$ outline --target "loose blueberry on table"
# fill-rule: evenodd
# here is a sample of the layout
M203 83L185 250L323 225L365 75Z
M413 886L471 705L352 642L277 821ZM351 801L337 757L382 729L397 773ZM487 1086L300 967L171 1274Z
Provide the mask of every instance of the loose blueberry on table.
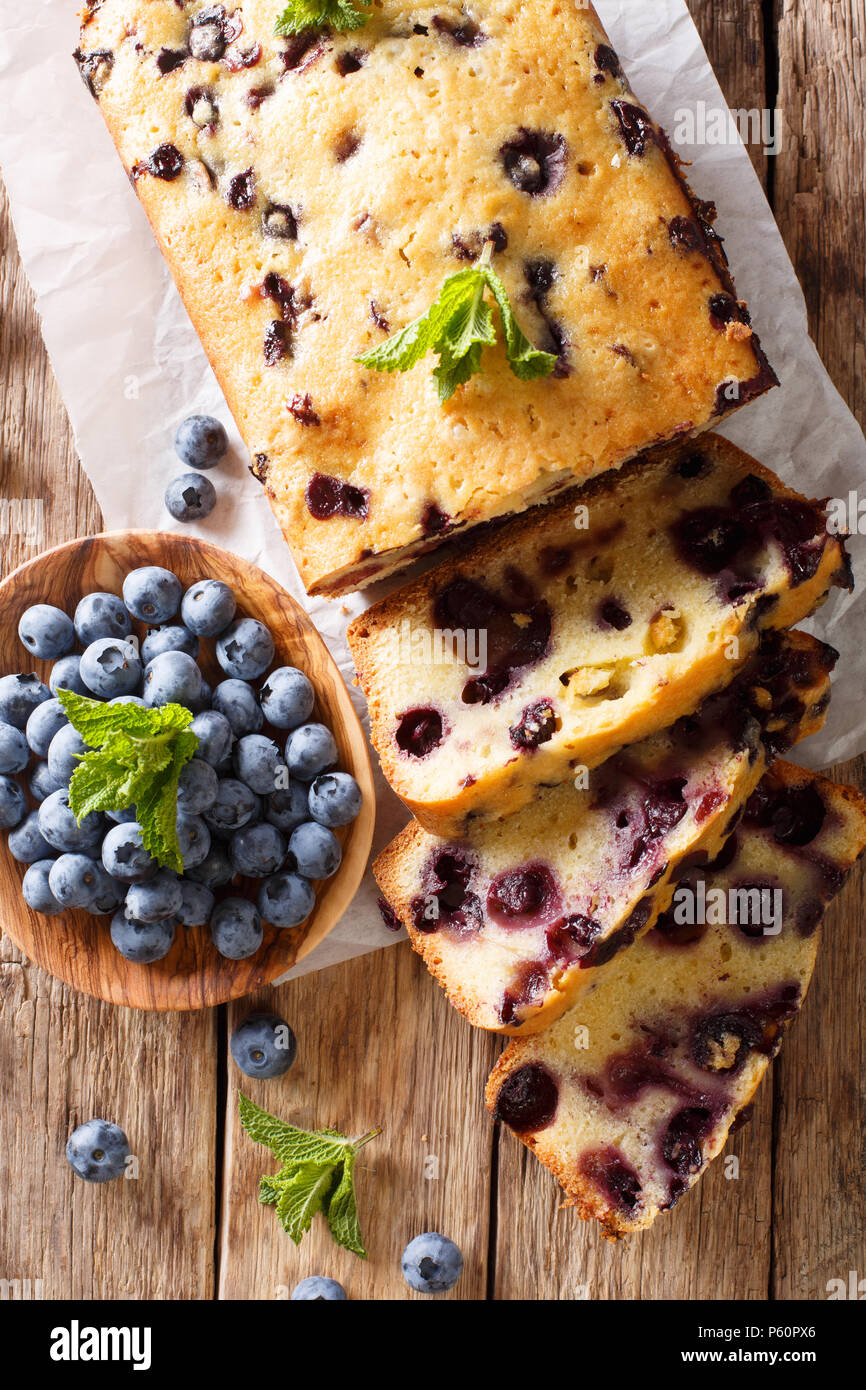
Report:
M130 1154L128 1139L122 1129L114 1123L103 1119L95 1118L80 1125L71 1135L66 1146L66 1158L76 1175L88 1182L102 1183L123 1177Z
M176 575L160 566L144 566L125 575L122 596L100 591L82 596L71 617L53 605L38 603L21 614L18 630L27 656L53 662L47 684L31 671L0 677L0 828L8 831L8 850L24 869L22 894L30 909L49 917L71 909L110 916L110 939L123 958L140 965L163 959L183 930L208 928L214 947L229 960L247 959L261 947L264 921L281 930L299 926L315 907L315 883L336 873L343 853L333 829L348 825L361 811L362 794L353 776L337 768L339 749L327 725L312 720L316 693L307 675L291 666L271 667L275 653L273 635L255 617L238 614L235 596L224 582L203 577L185 591ZM156 850L147 795L139 805L112 804L77 818L74 778L95 775L96 760L106 755L108 734L88 738L75 722L111 710L110 729L141 728L183 728L192 739L171 795L176 829L169 851ZM196 416L178 431L178 453L196 467L213 467L225 453L226 437L215 421ZM294 1060L294 1041L276 1060L260 1036L264 1066L249 1075L276 1075ZM207 643L227 676L211 691L198 664ZM260 881L250 897L238 877Z
M448 1238L438 1233L429 1232L416 1236L406 1247L401 1258L401 1266L404 1278L411 1288L421 1293L434 1294L448 1291L456 1284L463 1271L463 1256L458 1246Z

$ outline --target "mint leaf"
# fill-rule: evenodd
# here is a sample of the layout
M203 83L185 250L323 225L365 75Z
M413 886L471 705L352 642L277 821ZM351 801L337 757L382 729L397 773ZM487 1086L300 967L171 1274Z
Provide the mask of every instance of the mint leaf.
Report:
M520 380L533 380L549 375L557 363L555 355L534 348L517 323L503 282L490 265L484 267L485 281L497 303L506 341L506 353L512 371Z
M367 1259L367 1252L364 1246L360 1228L354 1186L354 1169L356 1158L356 1150L348 1153L344 1162L340 1180L325 1205L325 1216L333 1238L340 1245L348 1249L363 1259Z
M369 16L358 11L350 0L290 0L276 21L274 32L276 36L289 36L310 30L326 28L339 32L346 32L360 28L366 23ZM370 0L360 0L361 4L368 8Z
M457 272L446 278L436 299L425 313L384 342L354 359L361 365L386 372L411 370L429 351L439 355L439 362L434 371L440 402L448 401L459 386L481 371L482 347L494 345L496 337L491 308L484 298L484 290L488 288L496 301L505 340L506 354L512 371L519 379L530 380L549 375L557 364L555 355L534 348L518 325L503 283L485 259L487 247L478 265Z
M242 1126L252 1139L270 1148L277 1158L284 1163L296 1163L329 1161L333 1164L342 1161L350 1141L332 1131L310 1132L291 1125L264 1111L239 1091L239 1109Z
M252 1138L270 1148L284 1164L278 1173L262 1176L259 1185L259 1200L262 1204L275 1206L279 1220L294 1242L298 1244L317 1213L322 1211L336 1242L362 1258L367 1258L359 1224L354 1185L354 1171L357 1154L361 1147L382 1132L378 1127L355 1142L331 1129L305 1131L289 1124L263 1110L239 1091L239 1109L242 1126Z
M289 1180L284 1183L276 1205L278 1217L283 1227L295 1243L299 1245L303 1235L309 1228L315 1215L320 1211L332 1187L334 1179L334 1165L327 1163L306 1163L296 1168Z
M82 756L69 784L69 805L79 823L91 812L122 810L134 804L145 848L160 863L180 872L184 870L177 833L177 789L180 772L198 748L198 738L189 728L193 712L175 703L156 708L143 708L132 704L111 706L63 689L57 695L72 725L91 749Z

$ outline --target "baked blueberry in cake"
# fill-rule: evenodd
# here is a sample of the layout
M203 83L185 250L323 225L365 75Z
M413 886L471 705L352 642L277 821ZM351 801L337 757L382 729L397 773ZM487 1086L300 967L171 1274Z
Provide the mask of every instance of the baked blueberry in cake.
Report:
M309 591L335 594L381 578L458 531L523 509L623 462L660 440L686 436L776 384L729 273L711 203L694 199L664 134L638 102L590 5L504 0L462 6L436 0L388 0L360 9L365 23L348 34L324 27L276 38L277 0L103 0L85 6L77 60L158 239ZM432 354L406 372L379 372L356 361L428 311L448 277L476 263L486 249L522 332L553 360L544 379L518 380L509 366L495 309L496 344L479 349L479 371L441 405L431 376Z
M423 826L434 834L459 837L478 818L502 817L518 809L543 787L572 778L574 766L596 766L624 746L668 726L730 680L756 650L763 629L789 627L809 615L834 583L849 584L847 561L840 538L827 534L824 507L789 490L771 473L718 435L661 450L524 517L514 519L452 559L368 609L349 627L349 641L370 711L372 736L388 780Z
M779 1048L784 1031L801 1008L814 967L823 913L866 845L866 801L859 792L779 761L761 782L718 861L692 870L681 882L673 904L635 945L599 974L597 985L544 1033L511 1042L488 1080L487 1105L556 1176L581 1217L597 1219L612 1237L644 1228L679 1201L722 1148Z
M477 1027L522 1035L545 1028L593 983L599 968L627 949L668 905L681 875L718 855L771 758L821 726L829 700L829 675L837 653L804 633L771 634L733 683L668 729L622 751L575 784L559 784L504 821L475 824L461 841L434 837L413 821L375 861L374 872L385 899L408 932L413 945L456 1007Z

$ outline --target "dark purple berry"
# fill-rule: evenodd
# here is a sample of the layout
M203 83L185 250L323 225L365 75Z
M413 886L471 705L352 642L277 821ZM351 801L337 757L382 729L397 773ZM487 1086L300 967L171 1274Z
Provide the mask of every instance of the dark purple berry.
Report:
M433 749L441 744L444 736L443 720L439 712L432 708L410 710L399 716L398 728L395 737L400 750L416 758L426 757Z
M516 137L500 146L500 155L505 173L517 189L532 196L545 196L554 192L563 183L567 162L567 146L563 135L553 132L534 130L521 127Z
M495 1118L507 1125L518 1134L537 1132L549 1126L555 1116L558 1104L559 1092L558 1083L550 1071L539 1063L529 1063L513 1072L508 1076L499 1091L496 1101L494 1113Z

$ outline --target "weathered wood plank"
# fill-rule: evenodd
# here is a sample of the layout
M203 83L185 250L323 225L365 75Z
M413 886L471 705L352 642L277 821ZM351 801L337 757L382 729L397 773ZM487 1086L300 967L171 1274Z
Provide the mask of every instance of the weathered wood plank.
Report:
M297 1063L283 1078L257 1083L245 1078L229 1059L219 1297L225 1298L284 1299L298 1280L315 1272L339 1279L354 1299L423 1298L409 1290L400 1273L400 1255L407 1242L422 1231L437 1230L458 1242L466 1258L463 1276L449 1298L484 1299L486 1289L492 1128L480 1098L498 1044L474 1030L454 1011L407 944L400 944L229 1006L229 1030L257 1006L276 1010L292 1025L300 1041ZM274 1211L257 1203L258 1177L278 1167L268 1152L244 1135L237 1118L237 1089L281 1117L308 1129L332 1126L357 1136L380 1124L384 1134L364 1148L356 1187L369 1258L365 1263L335 1246L320 1216L298 1250L279 1226Z
M775 211L806 296L812 332L828 370L862 425L866 420L866 13L863 0L779 0L780 104L785 111L785 136L775 175ZM866 974L863 928L864 876L859 868L827 918L812 991L799 1024L789 1037L776 1064L773 1297L782 1298L827 1298L827 1280L866 1272L866 1240L862 1220L866 1183L862 1155L862 1135L866 1111L866 1052L861 1018ZM864 759L835 770L840 779L864 783Z
M214 1283L215 1014L155 1016L99 1004L62 986L25 960L6 937L0 937L0 1070L4 1087L0 1124L0 1279L30 1281L29 1295L47 1298L210 1298ZM18 260L4 201L0 207L3 252L0 261L0 357L5 374L0 421L0 473L5 534L0 534L0 561L4 573L46 545L100 528L99 510L76 460L68 422L45 354L31 295ZM96 1114L116 1120L126 1130L138 1162L138 1177L99 1187L75 1179L64 1158L65 1139L76 1124ZM41 503L41 535L8 534L8 525L39 517ZM7 505L15 499L27 499L28 507Z

